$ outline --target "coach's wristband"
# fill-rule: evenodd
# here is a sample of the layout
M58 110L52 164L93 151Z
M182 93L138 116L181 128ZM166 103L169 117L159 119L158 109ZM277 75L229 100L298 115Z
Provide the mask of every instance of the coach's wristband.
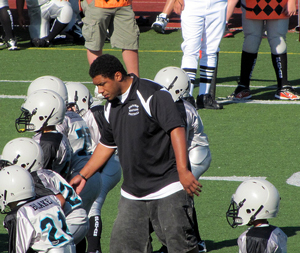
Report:
M79 174L86 182L88 179L80 173Z

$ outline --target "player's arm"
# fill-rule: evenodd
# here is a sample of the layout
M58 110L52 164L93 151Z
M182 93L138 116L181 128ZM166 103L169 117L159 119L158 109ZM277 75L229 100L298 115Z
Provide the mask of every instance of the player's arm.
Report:
M18 16L18 22L21 27L24 27L25 25L25 19L23 15L24 6L25 2L25 0L16 0L16 4Z
M84 187L87 180L92 176L100 169L101 169L113 154L115 152L115 148L109 148L100 144L98 144L94 152L89 160L80 172L80 174L76 176L70 181L70 185L75 189L77 194L81 192Z
M202 186L196 179L188 168L188 163L187 148L186 144L185 131L184 127L177 127L172 130L170 134L171 136L171 140L175 155L177 167L178 172L180 181L187 193L192 196L194 194L198 196Z
M58 199L60 202L62 209L64 206L66 201L64 197L63 198L62 194L59 193L59 194L54 195L58 198Z

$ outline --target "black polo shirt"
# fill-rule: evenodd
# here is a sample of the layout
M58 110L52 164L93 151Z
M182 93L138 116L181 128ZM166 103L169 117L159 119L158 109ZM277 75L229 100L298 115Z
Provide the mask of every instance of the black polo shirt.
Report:
M133 75L133 81L127 98L123 103L117 98L105 105L105 119L101 133L101 137L100 142L106 146L117 146L123 173L124 180L121 188L128 193L138 197L142 197L159 190L171 183L179 181L174 152L171 142L170 135L170 131L175 128L183 126L184 124L173 100L171 96L167 90L158 84L146 79L140 79Z

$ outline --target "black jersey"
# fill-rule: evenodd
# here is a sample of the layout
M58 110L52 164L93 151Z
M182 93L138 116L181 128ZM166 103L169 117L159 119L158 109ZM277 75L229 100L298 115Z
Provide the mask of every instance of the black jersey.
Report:
M70 166L72 153L72 149L68 140L63 134L56 131L52 131L54 132L50 132L44 133L40 132L36 134L32 137L35 141L39 143L43 150L44 156L44 164L43 168L53 170L66 178L69 173Z
M239 250L240 253L254 253L258 252L265 253L287 253L287 237L285 233L279 228L275 226L269 225L262 225L258 227L252 227L246 231L240 236L238 240Z
M128 193L138 197L142 197L157 191L170 184L179 181L179 178L176 166L175 156L170 137L170 131L175 128L183 126L184 124L173 100L169 92L164 88L158 84L146 79L140 79L133 75L133 81L127 97L123 103L117 98L106 104L104 114L106 119L103 123L100 142L106 146L117 147L118 149L124 180L121 188Z

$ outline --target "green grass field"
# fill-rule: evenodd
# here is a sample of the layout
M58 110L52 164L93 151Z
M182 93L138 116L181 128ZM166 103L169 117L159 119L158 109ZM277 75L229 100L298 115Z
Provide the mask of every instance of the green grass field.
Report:
M274 97L276 86L275 74L272 65L270 52L267 39L263 39L258 57L251 84L253 92L253 103L224 103L224 109L216 111L210 110L199 110L210 144L213 159L209 170L204 174L204 178L200 181L203 186L201 195L195 198L195 202L201 236L206 242L209 252L231 253L238 252L236 239L247 227L232 229L227 223L225 216L232 195L241 181L234 181L239 177L265 177L277 187L281 195L282 200L278 217L269 221L274 225L279 226L288 236L288 253L298 253L300 244L300 232L299 210L300 196L298 187L287 184L286 180L299 170L300 155L299 134L300 103L276 101ZM1 71L0 76L0 154L7 141L22 136L31 137L31 133L20 134L15 130L14 121L20 114L20 109L23 99L14 97L10 98L2 95L25 95L30 82L41 75L54 75L65 81L83 81L92 92L94 87L88 74L88 65L86 57L86 51L83 46L69 44L59 45L44 49L34 48L29 47L28 37L22 36L19 44L22 50L15 52L9 52L5 49L0 50ZM161 68L168 66L180 66L182 54L180 47L182 40L180 30L171 31L164 35L158 34L151 30L141 32L140 41L140 77L152 79ZM236 33L235 38L223 39L221 43L218 73L217 97L223 98L232 93L239 77L240 61L243 39L243 33ZM102 211L103 226L102 247L104 253L109 252L109 242L112 225L117 213L117 206L120 194L120 183L108 195ZM289 33L287 37L288 53L288 73L291 84L297 88L300 79L299 66L300 45L297 33ZM7 234L1 225L0 230L0 252L7 252ZM107 42L104 52L115 55L121 59L121 51L110 47ZM154 235L154 249L158 249L160 244ZM199 91L197 87L194 92L195 97ZM0 215L0 220L3 221L4 215Z

